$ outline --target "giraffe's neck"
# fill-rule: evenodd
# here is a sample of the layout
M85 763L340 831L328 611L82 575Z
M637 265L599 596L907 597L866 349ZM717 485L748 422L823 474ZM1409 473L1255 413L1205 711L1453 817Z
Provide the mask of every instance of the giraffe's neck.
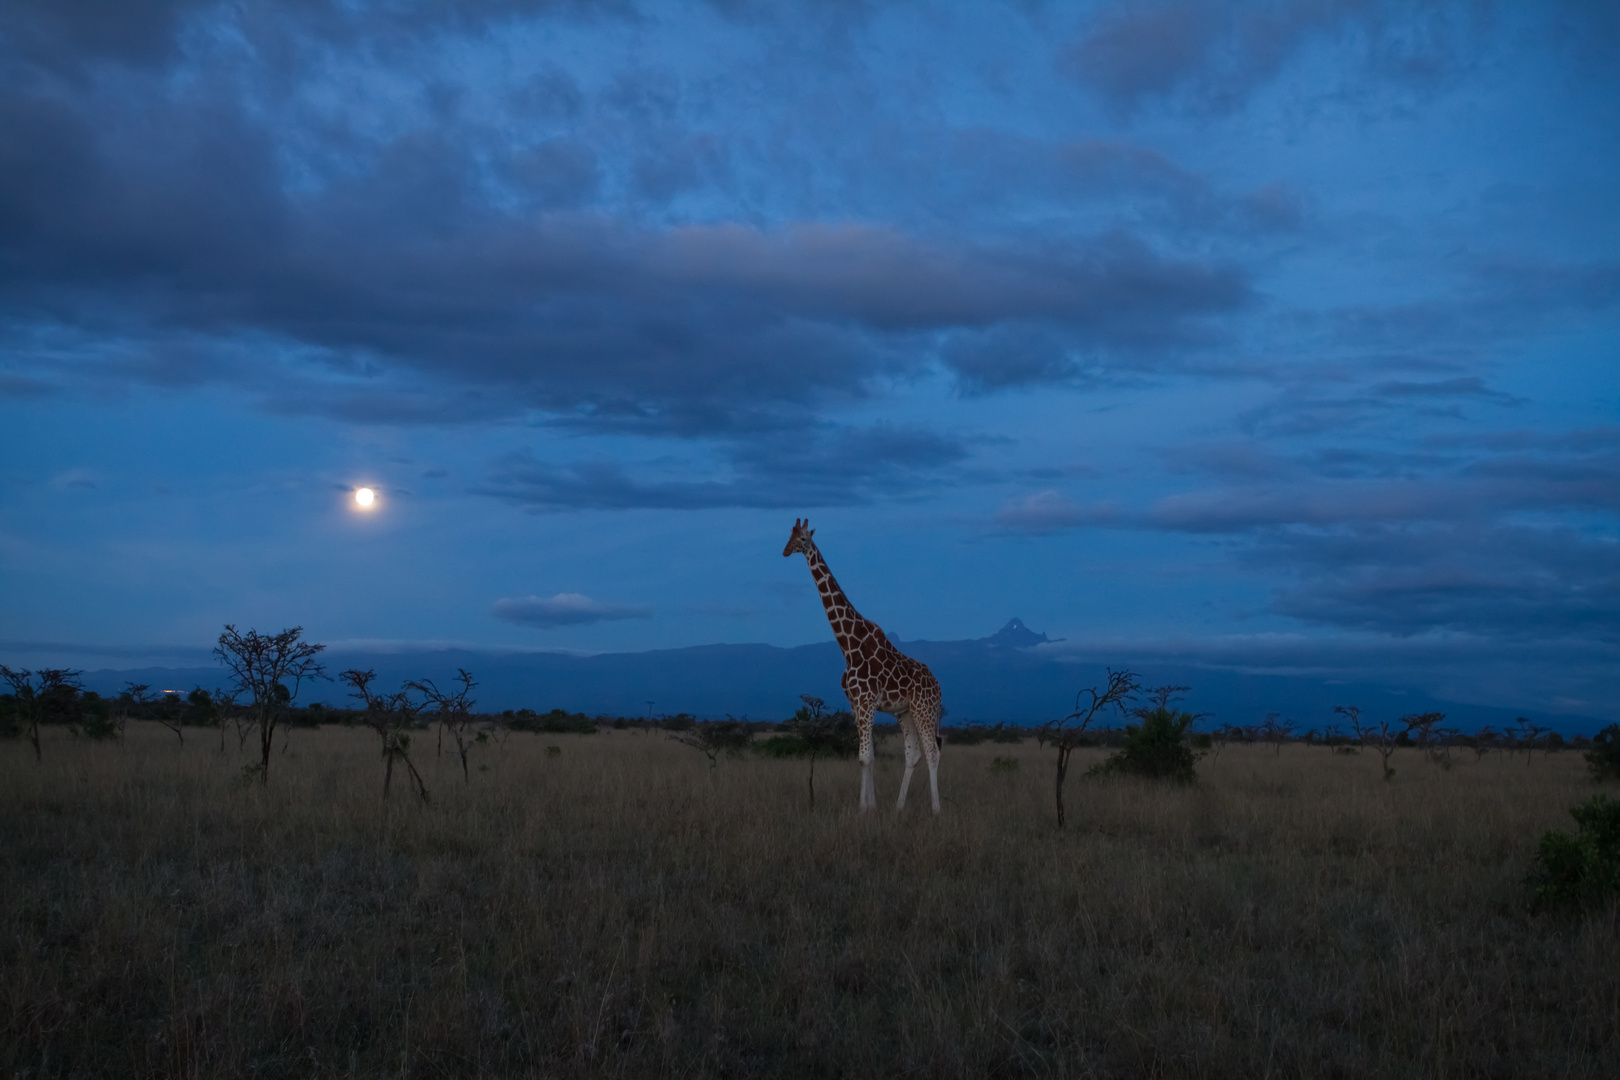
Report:
M866 623L846 597L817 548L812 543L804 553L816 583L835 637L846 658L851 656L858 626Z

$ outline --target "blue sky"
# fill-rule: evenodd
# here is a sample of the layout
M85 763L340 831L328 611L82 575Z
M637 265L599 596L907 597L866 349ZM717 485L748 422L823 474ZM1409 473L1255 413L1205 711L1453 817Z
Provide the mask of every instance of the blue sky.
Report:
M40 3L0 12L0 649L13 663L121 666L196 655L227 621L270 630L301 623L315 640L608 651L729 642L807 643L829 635L805 567L778 555L794 516L810 515L830 564L860 609L901 639L983 637L1015 614L1079 652L1396 682L1457 700L1613 716L1620 659L1620 16L1600 4L1006 4L132 3ZM382 493L369 514L352 506L359 485Z

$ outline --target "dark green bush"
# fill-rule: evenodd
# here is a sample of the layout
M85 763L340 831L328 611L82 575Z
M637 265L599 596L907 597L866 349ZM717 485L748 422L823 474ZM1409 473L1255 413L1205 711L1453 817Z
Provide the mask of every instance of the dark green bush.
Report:
M1584 754L1594 779L1601 780L1611 779L1620 780L1620 724L1611 724L1604 728L1591 740L1593 747Z
M1090 775L1124 774L1189 783L1196 780L1195 764L1200 756L1188 745L1187 730L1197 718L1196 714L1179 712L1166 706L1136 711L1143 723L1126 727L1123 748L1089 771Z
M1535 863L1526 881L1531 891L1533 905L1539 908L1582 906L1600 903L1620 892L1620 802L1605 795L1598 795L1569 811L1579 827L1576 834L1550 830L1541 838Z
M96 740L117 738L120 732L117 724L112 715L111 703L93 691L87 691L82 696L80 704L80 730L86 737Z

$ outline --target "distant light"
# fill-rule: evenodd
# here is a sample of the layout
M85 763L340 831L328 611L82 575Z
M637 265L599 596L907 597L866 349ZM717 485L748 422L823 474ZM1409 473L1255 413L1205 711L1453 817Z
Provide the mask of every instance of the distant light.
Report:
M361 487L355 493L355 499L357 504L363 508L368 508L372 506L376 498L376 494L373 489L366 487Z

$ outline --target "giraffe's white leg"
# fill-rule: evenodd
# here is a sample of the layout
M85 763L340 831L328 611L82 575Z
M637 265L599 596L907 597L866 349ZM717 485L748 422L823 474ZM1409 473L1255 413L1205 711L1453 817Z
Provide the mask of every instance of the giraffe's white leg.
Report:
M938 786L938 769L940 754L938 736L938 709L935 705L932 716L925 715L922 721L916 725L919 731L924 753L928 762L932 808L935 813L940 812L940 802Z
M861 788L859 805L862 811L876 807L873 738L873 727L874 701L855 702L855 708L859 739L859 758L862 768Z
M905 767L900 787L897 808L903 809L913 771L922 754L914 722L909 711L899 716L899 723L904 733L905 751Z

